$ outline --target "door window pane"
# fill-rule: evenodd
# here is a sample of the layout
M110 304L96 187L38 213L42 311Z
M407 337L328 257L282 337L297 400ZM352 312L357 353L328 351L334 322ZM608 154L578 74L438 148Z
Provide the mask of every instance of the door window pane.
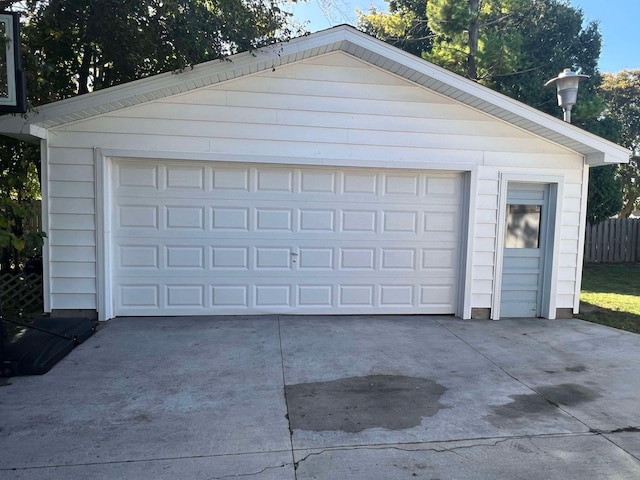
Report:
M541 212L541 205L508 205L506 223L505 244L506 248L539 248Z

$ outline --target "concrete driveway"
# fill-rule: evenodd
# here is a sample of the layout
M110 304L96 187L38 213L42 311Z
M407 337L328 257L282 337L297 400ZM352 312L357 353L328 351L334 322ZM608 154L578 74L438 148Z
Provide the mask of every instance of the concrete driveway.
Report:
M126 318L111 320L45 376L12 378L0 390L0 476L4 479L179 479L204 480L240 478L289 479L619 479L640 478L640 336L576 320L540 320L464 321L448 317L391 316L313 317L273 317L217 318Z

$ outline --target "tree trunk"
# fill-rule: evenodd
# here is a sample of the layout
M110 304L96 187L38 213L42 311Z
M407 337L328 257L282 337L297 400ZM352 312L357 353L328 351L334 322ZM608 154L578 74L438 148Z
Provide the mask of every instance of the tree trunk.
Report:
M477 81L478 72L477 71L477 58L479 39L479 6L480 0L469 0L469 8L471 16L469 28L469 40L468 44L469 48L467 64L467 74L468 78L474 81Z
M90 47L86 47L82 57L82 62L79 69L78 76L78 94L84 94L89 92L89 88L88 84L90 73L91 62L92 56Z
M634 204L635 203L633 199L631 200L627 198L624 201L624 205L620 212L618 216L621 218L629 218L631 214L635 211Z

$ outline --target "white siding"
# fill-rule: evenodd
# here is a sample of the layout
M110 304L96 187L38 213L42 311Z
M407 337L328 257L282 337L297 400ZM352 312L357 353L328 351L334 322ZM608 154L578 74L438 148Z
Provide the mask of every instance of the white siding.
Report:
M272 159L274 164L286 157L288 163L312 164L422 168L455 164L455 169L478 166L477 211L472 216L475 220L471 299L473 308L491 307L497 224L498 179L500 171L562 174L566 179L559 279L558 308L573 307L573 272L577 270L582 170L582 158L573 152L363 62L340 51L330 54L186 93L117 111L52 129L49 136L50 239L52 308L96 308L95 279L96 254L94 196L95 186L94 147L141 151L158 152L178 152L205 155L212 159L229 154Z
M94 160L92 149L65 148L49 148L49 203L50 227L47 233L50 251L50 267L51 309L96 309L96 264Z

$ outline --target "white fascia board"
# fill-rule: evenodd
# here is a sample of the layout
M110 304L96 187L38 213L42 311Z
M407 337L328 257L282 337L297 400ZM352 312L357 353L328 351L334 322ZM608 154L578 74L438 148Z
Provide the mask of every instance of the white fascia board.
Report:
M630 150L619 147L623 152L613 151L615 152L607 151L608 152L600 151L589 154L586 157L586 164L592 167L602 166L614 164L629 163L631 152Z
M48 138L48 130L39 126L35 124L30 124L29 127L29 133L34 137L45 140Z

